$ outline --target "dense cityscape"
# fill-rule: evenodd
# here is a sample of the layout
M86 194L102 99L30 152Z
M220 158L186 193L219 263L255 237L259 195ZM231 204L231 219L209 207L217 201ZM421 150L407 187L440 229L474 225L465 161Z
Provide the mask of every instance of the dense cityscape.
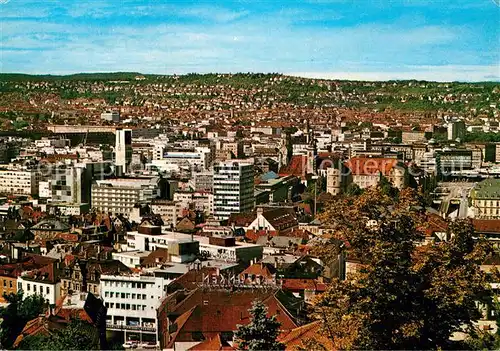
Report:
M158 76L124 73L56 77L2 74L1 78L2 116L0 187L1 248L0 283L3 304L2 347L23 349L124 348L194 350L269 349L398 348L468 348L497 346L494 295L498 282L494 267L499 260L496 243L500 234L500 182L499 85L494 83L435 83L419 81L367 82L316 80L269 74ZM383 315L394 308L404 323L416 323L417 334L380 340L381 331L356 313L374 313L388 330L408 327L390 325L397 317ZM391 293L397 301L408 296L428 315L404 316L405 303L386 301L383 295ZM262 327L276 331L260 344L250 344ZM406 273L423 281L407 288L399 287ZM426 330L428 322L443 325L438 331ZM406 271L404 254L412 255ZM364 335L350 329L357 324ZM349 306L336 305L347 298ZM366 302L353 295L362 293Z
M189 1L171 0L0 0L0 350L310 351L357 350L500 350L500 0L355 0Z

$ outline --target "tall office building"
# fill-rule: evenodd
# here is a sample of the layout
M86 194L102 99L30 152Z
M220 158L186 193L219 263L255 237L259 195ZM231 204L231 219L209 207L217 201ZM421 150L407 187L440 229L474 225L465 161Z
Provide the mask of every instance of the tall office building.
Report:
M102 113L101 114L101 119L106 121L113 122L120 122L120 112L118 111L106 111Z
M448 140L452 140L454 141L458 139L463 142L464 141L466 129L465 124L463 121L453 121L448 124L447 129L447 134Z
M49 182L50 198L52 203L78 204L85 203L89 203L90 199L90 189L92 178L92 176L83 163L74 165L54 165L51 169L51 174Z
M125 172L128 170L127 168L131 161L132 157L132 130L128 129L116 129L115 150L115 164L118 170L118 174Z
M221 220L228 219L232 213L249 212L253 210L255 201L254 196L254 165L243 160L230 160L222 162L217 162L214 166L214 214L217 219Z

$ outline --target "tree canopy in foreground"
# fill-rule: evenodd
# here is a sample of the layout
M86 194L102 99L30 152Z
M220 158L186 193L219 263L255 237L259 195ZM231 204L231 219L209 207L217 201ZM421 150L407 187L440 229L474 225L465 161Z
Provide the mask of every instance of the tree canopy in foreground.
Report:
M358 263L355 273L348 274L345 280L334 280L327 291L316 301L314 316L322 321L322 329L338 349L455 349L465 347L449 339L456 332L473 332L474 322L482 316L477 302L487 303L491 302L491 293L486 274L480 270L480 265L492 251L484 241L473 241L473 225L467 220L457 220L450 223L447 234L448 241L424 244L424 231L428 218L421 197L412 189L405 189L392 198L379 186L365 190L361 195L346 197L331 205L322 215L322 220L330 229L330 240L317 251L327 263L337 256L334 245L339 239L346 244L348 258Z
M268 317L267 315L268 309L262 301L257 300L254 301L250 310L251 318L250 323L246 325L239 325L236 334L235 332L236 343L239 350L247 350L251 351L266 350L284 350L285 346L281 343L277 341L280 325L275 316Z

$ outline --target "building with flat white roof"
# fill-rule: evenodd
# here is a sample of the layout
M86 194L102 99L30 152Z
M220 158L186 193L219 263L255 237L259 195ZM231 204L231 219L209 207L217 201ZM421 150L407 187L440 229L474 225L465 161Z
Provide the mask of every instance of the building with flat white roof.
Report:
M227 262L244 263L248 263L252 260L257 260L263 257L263 247L260 245L236 241L233 237L208 237L168 231L162 231L162 234L147 234L136 231L127 232L127 250L149 251L153 251L159 248L169 249L169 253L173 245L182 246L182 243L198 242L200 254L204 255L206 258L222 260ZM189 262L189 259L182 257L182 250L179 254L179 262Z
M97 180L92 186L92 207L104 212L120 213L128 215L132 212L133 208L136 203L149 203L155 198L160 196L159 178L154 177L150 178L121 178L102 180Z

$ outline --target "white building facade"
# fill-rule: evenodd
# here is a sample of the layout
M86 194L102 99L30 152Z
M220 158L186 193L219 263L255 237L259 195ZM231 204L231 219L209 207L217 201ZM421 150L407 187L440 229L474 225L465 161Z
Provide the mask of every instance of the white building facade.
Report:
M6 194L23 195L34 195L38 193L39 187L40 174L34 170L0 170L0 193Z
M151 178L120 178L104 180L97 180L92 186L91 196L92 202L92 207L104 212L109 212L130 215L136 203L151 203L151 201L160 195L159 179L155 177Z
M157 277L152 273L147 274L112 275L101 275L100 280L100 286L101 296L107 309L107 330L123 332L125 340L135 340L143 342L156 342L158 339L158 324L157 311L161 300L167 293L167 286L171 281L161 277Z
M255 204L254 193L254 165L244 161L238 160L228 160L230 161L219 162L214 165L214 215L217 219L226 220L233 213L249 212L253 210Z

